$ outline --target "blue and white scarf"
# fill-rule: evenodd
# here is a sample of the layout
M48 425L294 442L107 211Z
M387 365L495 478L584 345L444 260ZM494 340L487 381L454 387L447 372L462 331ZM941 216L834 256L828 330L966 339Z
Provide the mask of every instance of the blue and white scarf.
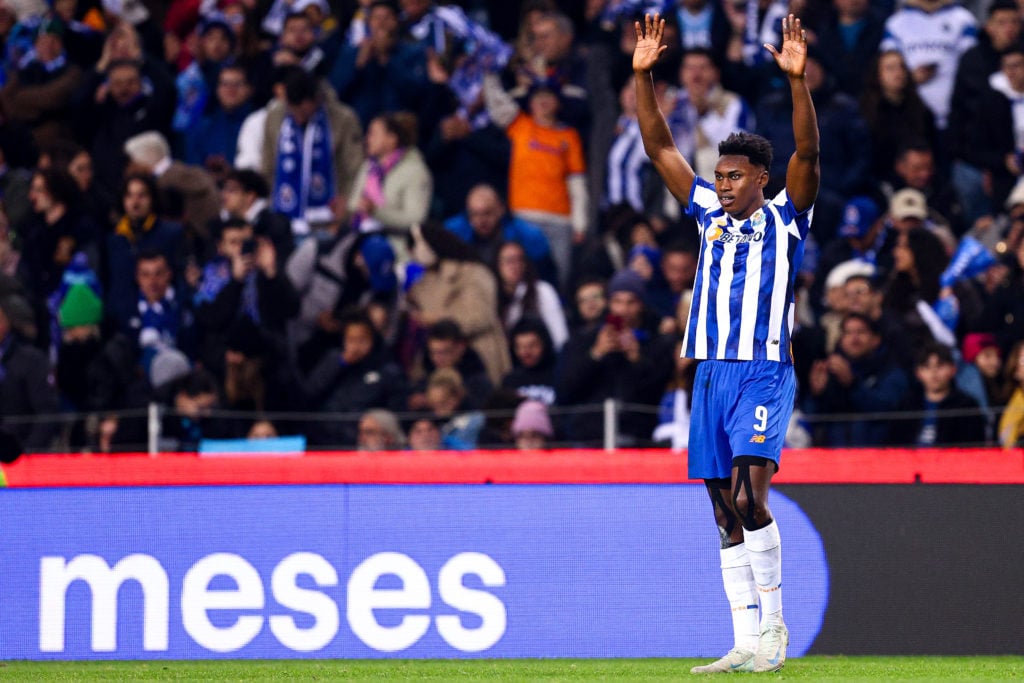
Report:
M199 287L193 300L197 306L214 301L221 291L232 279L230 259L219 256L212 260L204 267ZM260 320L257 284L257 274L254 269L247 276L243 285L242 299L239 312L247 316L258 325Z
M152 347L159 348L175 347L179 329L178 305L176 299L174 287L168 289L163 299L152 303L148 302L140 293L137 307L139 318L139 329L138 342L140 347Z
M411 34L420 44L440 55L448 54L450 40L462 43L463 57L450 75L448 84L460 102L459 112L470 122L475 130L489 125L490 119L485 109L478 109L475 105L482 91L483 78L488 73L498 72L506 66L513 52L512 48L495 33L469 18L463 9L456 6L446 5L434 7L409 29Z
M335 194L335 186L331 137L328 118L324 108L320 106L304 129L300 128L290 114L285 117L278 138L278 154L274 179L273 208L293 219L305 218L308 210L328 207Z

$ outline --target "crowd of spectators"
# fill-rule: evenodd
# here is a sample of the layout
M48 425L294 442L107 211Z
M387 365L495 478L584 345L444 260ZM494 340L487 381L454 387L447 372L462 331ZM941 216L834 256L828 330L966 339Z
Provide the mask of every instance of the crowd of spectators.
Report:
M640 141L631 68L633 21L646 11L663 13L669 45L655 76L658 98L680 149L700 175L712 176L718 143L736 129L764 134L775 145L769 195L779 191L793 146L790 101L762 43L778 44L779 20L790 10L801 16L811 46L806 75L821 126L821 191L794 292L794 350L799 388L790 446L1019 445L1024 436L1024 12L1013 0L738 0L539 0L443 3L427 0L0 0L0 421L29 451L137 449L146 442L148 404L164 406L161 448L192 451L205 439L303 433L313 448L418 449L596 445L604 436L600 407L608 397L620 401L619 445L685 445L694 363L677 357L698 262L696 225L653 172Z

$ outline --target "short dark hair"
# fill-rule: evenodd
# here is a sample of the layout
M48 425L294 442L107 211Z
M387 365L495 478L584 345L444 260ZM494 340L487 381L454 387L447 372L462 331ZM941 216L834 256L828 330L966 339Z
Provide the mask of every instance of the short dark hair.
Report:
M879 324L870 317L864 314L856 312L850 312L843 317L840 328L841 329L845 328L846 323L851 320L857 320L863 323L874 336L881 336L881 332Z
M444 318L439 320L429 327L427 333L428 340L447 340L461 342L467 341L466 337L460 326L454 319L448 318Z
M37 169L36 174L42 177L47 191L55 201L69 207L77 205L81 198L81 193L76 183L66 170L54 168Z
M294 106L310 100L316 100L318 93L318 85L316 77L310 74L303 69L299 68L288 73L284 81L287 103Z
M160 259L169 265L169 260L165 253L154 247L147 247L139 251L136 257L136 263L144 261L151 261Z
M955 360L951 349L946 345L933 341L927 343L915 353L915 368L925 366L933 356L937 358L940 363L946 365L955 365Z
M773 156L772 144L765 138L756 134L740 131L731 134L719 144L719 156L731 155L746 156L752 164L763 166L766 169L770 169Z
M263 175L256 171L251 169L237 169L230 172L225 181L232 181L238 183L244 192L250 192L254 194L259 198L267 198L270 192L269 185Z
M150 198L151 206L151 211L155 214L159 214L161 209L160 204L160 195L158 186L155 179L151 174L140 172L132 172L125 176L121 186L121 191L119 196L122 201L127 193L129 185L133 182L138 182L144 185Z

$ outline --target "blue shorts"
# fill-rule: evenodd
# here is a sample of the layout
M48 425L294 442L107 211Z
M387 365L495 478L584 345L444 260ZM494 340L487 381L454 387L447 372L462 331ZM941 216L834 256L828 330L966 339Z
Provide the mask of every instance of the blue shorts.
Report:
M732 458L742 456L762 457L778 463L794 405L796 384L792 365L775 361L760 360L746 361L720 360L705 360L698 363L693 390L688 457L688 472L691 479L731 478Z

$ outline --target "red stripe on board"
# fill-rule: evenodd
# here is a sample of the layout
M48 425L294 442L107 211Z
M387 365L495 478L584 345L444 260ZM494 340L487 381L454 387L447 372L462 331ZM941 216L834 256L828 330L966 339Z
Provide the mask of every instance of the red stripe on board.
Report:
M686 454L660 450L621 450L610 454L597 450L562 450L536 453L513 451L390 453L339 452L313 453L298 457L274 456L199 456L194 454L60 455L30 455L2 468L10 487L58 487L293 484L530 483L686 483ZM810 449L784 452L781 471L773 480L780 484L901 484L917 482L933 484L1024 484L1024 450L968 449L938 449L930 450L884 449L842 450Z

